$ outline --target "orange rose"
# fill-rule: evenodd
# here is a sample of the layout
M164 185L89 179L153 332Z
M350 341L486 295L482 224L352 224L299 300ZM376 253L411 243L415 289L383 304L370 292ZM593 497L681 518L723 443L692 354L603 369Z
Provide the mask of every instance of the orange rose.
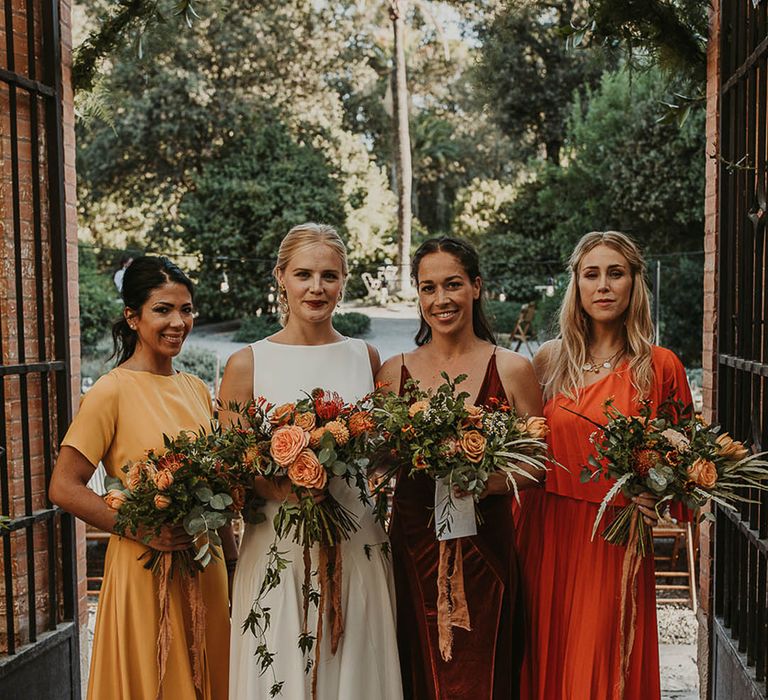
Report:
M275 408L269 419L273 426L282 426L290 422L291 419L295 410L295 405L292 403L285 403Z
M420 470L428 468L429 465L424 457L421 453L417 453L413 458L412 462L414 467Z
M314 452L309 449L303 449L296 458L294 462L288 467L288 477L295 486L307 488L322 489L326 486L327 480L327 475Z
M701 458L697 458L687 469L688 476L693 482L705 488L712 488L716 484L718 476L716 467L714 463L708 460Z
M171 498L165 495L161 494L156 494L154 498L154 504L157 509L162 510L167 508L172 504Z
M480 428L482 424L482 420L484 413L483 409L481 407L474 405L465 405L465 409L468 413L467 417L462 420L462 427L467 428L471 427Z
M727 432L717 436L716 442L719 448L719 455L729 460L739 461L745 458L749 454L749 450L740 442L732 439Z
M423 412L427 409L429 405L429 401L425 400L417 401L410 405L408 413L410 417L414 417L418 412Z
M544 439L549 433L549 428L546 420L544 417L532 416L526 419L525 426L525 430L533 439Z
M124 503L126 502L127 498L126 494L122 491L118 489L110 489L104 497L104 500L109 507L114 510L119 510Z
M460 439L459 444L466 457L470 462L479 463L483 458L485 452L486 440L484 436L479 432L475 430L469 430L462 435Z
M153 476L155 484L159 490L166 490L173 484L174 480L173 473L167 469L158 470L154 477Z
M311 432L316 426L316 419L314 414L310 412L303 412L301 413L297 413L294 418L294 424L300 427L307 432Z
M307 445L309 441L309 434L298 426L283 426L275 431L272 436L270 446L270 453L277 464L281 466L288 466L296 459L299 454Z
M132 491L136 490L140 483L144 464L140 462L136 462L131 465L127 473L126 483L129 489Z
M343 446L349 441L349 432L347 428L341 420L334 420L328 422L324 427L324 429L332 434L338 446Z
M349 431L352 436L356 437L365 432L369 432L375 429L375 425L368 411L362 411L361 412L353 413L349 418Z

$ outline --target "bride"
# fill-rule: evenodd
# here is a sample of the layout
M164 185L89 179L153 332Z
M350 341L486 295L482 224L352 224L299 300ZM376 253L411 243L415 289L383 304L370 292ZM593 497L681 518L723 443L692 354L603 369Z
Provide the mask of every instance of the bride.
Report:
M294 227L281 242L274 274L278 284L282 330L231 355L221 384L220 399L223 407L234 401L242 404L261 395L274 405L293 402L317 387L336 392L349 403L370 392L380 363L377 351L362 340L343 337L332 327L332 314L342 295L347 271L346 248L335 230L328 226L309 223ZM361 503L353 487L334 479L329 488L335 498L358 516L359 530L342 545L342 599L344 632L335 654L331 653L330 634L322 637L317 675L317 700L364 698L390 700L402 698L395 625L394 591L390 560L375 550L368 559L364 545L380 545L388 540L383 530L375 523L371 509ZM265 500L266 522L246 526L233 581L229 695L232 700L268 699L275 680L284 682L279 698L298 700L311 697L312 672L306 673L307 660L298 645L302 622L303 549L288 539L279 542L279 549L290 562L281 573L281 583L262 600L263 607L270 609L271 621L264 640L270 653L274 653L273 670L263 673L255 655L260 641L249 631L241 631L266 572L268 550L275 538L273 519L281 502L292 496L289 481L256 478L256 494ZM225 426L237 418L224 410L220 416ZM317 551L312 552L312 570L317 570ZM309 629L316 629L316 620L309 620ZM316 605L309 610L317 615Z

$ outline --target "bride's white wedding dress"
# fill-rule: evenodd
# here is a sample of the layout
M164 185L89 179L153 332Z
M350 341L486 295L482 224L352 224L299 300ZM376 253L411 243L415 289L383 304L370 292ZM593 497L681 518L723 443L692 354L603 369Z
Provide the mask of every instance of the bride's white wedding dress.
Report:
M386 534L375 521L370 508L360 502L356 489L335 478L329 487L334 497L357 516L360 529L342 545L342 599L344 632L335 656L330 653L330 627L326 616L318 669L317 700L398 700L403 698L397 646L394 589L390 560L375 545L369 559L363 546L388 542ZM268 593L261 605L270 608L271 621L265 637L268 650L275 655L272 670L261 673L255 654L258 641L252 633L241 629L256 597L266 569L268 550L275 537L273 520L280 503L272 501L263 508L267 521L254 525L246 525L234 579L230 660L230 700L268 699L275 678L285 683L279 697L285 700L303 700L311 697L312 673L305 673L306 659L298 647L303 611L302 585L304 576L303 549L288 538L281 541L278 548L291 563L281 574L280 586ZM302 346L278 344L265 339L251 345L254 358L254 397L262 396L275 405L295 401L316 387L337 392L346 402L356 401L374 388L367 348L363 341L352 339L320 346ZM309 632L316 630L317 606L310 605ZM317 567L317 551L312 552L313 572Z

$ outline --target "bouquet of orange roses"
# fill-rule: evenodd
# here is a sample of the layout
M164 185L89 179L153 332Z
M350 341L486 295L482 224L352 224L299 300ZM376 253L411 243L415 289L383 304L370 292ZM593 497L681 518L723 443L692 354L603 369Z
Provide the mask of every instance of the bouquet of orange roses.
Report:
M735 509L733 502L748 500L738 491L742 486L768 490L768 462L765 458L768 453L751 454L744 445L695 417L691 407L683 407L680 402L670 401L661 406L654 419L649 401L642 402L638 416L626 416L613 406L610 399L605 402L604 411L608 420L605 427L595 423L597 430L591 437L596 453L582 471L581 480L615 479L614 483L601 503L593 528L593 538L608 507L621 491L628 499L645 491L658 496L657 510L664 502L677 501L694 511L711 499L727 509ZM651 533L632 502L621 508L601 534L610 543L635 545L644 557L652 548Z
M289 536L304 549L304 625L298 644L306 655L316 646L316 659L307 663L307 670L314 667L316 673L322 628L323 609L329 608L331 623L331 649L335 654L343 629L341 598L341 549L337 546L356 532L359 526L356 516L333 496L328 488L333 479L341 479L357 490L360 502L369 503L366 469L377 441L369 396L354 404L345 404L338 394L318 388L301 400L275 407L259 397L243 407L230 406L241 415L241 424L225 432L225 440L239 456L239 464L232 469L247 479L259 476L271 479L287 479L294 498L283 500L274 519L275 539L269 551L267 569L257 597L243 626L261 641L256 656L263 672L272 665L273 656L265 645L265 634L270 622L269 609L263 606L264 596L280 584L280 573L289 563L278 549L280 540ZM315 602L319 609L318 628L312 635L307 628L309 602ZM319 544L317 572L319 593L311 587L312 567L310 548ZM280 693L282 682L275 679L273 695ZM313 694L317 682L313 675Z
M505 475L510 489L518 497L517 477L536 481L535 477L520 465L526 465L545 474L549 459L545 438L549 430L543 417L520 417L505 403L496 401L490 408L467 404L468 392L458 393L455 387L467 377L463 374L452 380L443 372L444 383L430 394L420 389L414 380L408 380L403 396L378 394L374 413L379 429L384 434L390 457L396 462L389 475L394 475L403 463L408 464L409 474L426 473L438 483L435 518L438 538L445 539L462 535L452 531L457 511L461 506L455 495L456 490L472 496L470 511L485 489L489 475L495 472ZM382 490L377 492L377 515L383 516L387 509Z

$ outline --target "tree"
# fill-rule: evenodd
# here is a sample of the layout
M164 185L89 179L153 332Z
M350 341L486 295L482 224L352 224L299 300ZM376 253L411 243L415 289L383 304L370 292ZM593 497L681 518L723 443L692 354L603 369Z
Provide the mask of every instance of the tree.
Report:
M408 91L405 52L405 33L404 26L405 0L389 0L389 13L393 30L393 59L392 82L395 159L395 167L397 187L398 219L398 246L397 259L399 267L399 288L407 293L411 287L411 273L410 269L412 212L411 208L412 186L412 169L408 109Z
M295 138L279 120L261 114L241 123L233 135L225 138L194 179L193 185L180 201L176 238L185 250L200 255L200 264L196 271L198 304L208 318L235 318L270 309L269 295L274 284L271 274L279 241L292 226L308 221L321 221L335 226L344 234L344 212L338 180L323 153L302 139ZM220 286L225 276L230 290L223 294Z
M509 3L486 24L480 27L479 35L482 42L481 59L475 73L475 80L481 96L489 105L494 120L505 134L518 144L522 156L544 154L548 161L555 164L559 162L566 122L574 93L583 91L596 83L603 68L604 55L593 51L571 51L566 48L564 37L573 23L581 20L574 0L544 1Z

